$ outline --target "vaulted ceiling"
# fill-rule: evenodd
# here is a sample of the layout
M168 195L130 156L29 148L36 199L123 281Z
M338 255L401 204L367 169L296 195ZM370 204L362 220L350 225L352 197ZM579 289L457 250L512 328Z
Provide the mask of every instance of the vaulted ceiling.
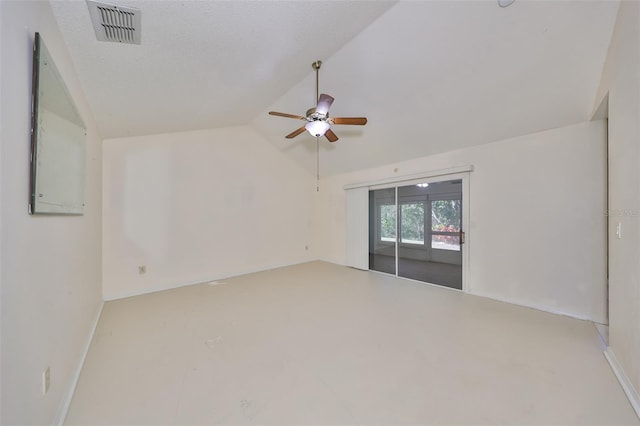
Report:
M334 126L339 142L320 141L323 175L333 174L466 147L589 120L619 5L610 1L517 1L508 8L500 8L496 1L148 1L131 0L107 2L142 9L142 45L97 42L85 1L52 1L52 6L103 138L111 138L249 124L277 148L313 173L315 169L315 138L305 133L292 140L283 137L302 124L298 121L266 115L269 109L303 115L315 102L315 76L310 63L321 58L320 91L336 97L330 113L334 116L367 116L370 122L364 127Z

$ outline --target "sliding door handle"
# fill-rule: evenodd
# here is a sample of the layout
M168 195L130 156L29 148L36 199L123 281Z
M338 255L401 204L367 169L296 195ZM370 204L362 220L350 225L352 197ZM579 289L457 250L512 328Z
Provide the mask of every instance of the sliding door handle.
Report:
M465 243L465 232L461 231L459 231L459 244L461 244L461 245Z

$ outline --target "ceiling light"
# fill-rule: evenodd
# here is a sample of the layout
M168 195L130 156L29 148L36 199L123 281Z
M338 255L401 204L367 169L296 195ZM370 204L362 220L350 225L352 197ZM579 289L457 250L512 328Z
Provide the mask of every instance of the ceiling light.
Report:
M316 120L312 121L305 125L306 130L313 136L319 137L324 135L326 131L331 127L326 121Z
M514 3L515 0L498 0L498 4L499 6L504 8L509 6Z

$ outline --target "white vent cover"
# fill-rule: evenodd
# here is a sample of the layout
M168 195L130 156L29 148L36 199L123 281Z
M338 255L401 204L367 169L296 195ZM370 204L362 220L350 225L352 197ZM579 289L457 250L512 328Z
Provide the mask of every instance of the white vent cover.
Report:
M101 41L116 42L134 44L140 44L141 40L141 11L137 9L108 4L87 0L87 3L96 35L97 39Z

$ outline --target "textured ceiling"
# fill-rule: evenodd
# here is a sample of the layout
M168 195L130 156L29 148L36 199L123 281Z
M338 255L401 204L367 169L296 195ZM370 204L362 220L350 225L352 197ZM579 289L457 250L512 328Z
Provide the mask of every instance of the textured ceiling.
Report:
M336 53L324 62L320 77L320 91L336 97L331 109L332 116L366 115L370 121L365 127L333 126L340 140L332 145L321 138L321 175L328 175L386 164L536 132L589 120L614 26L619 3L604 1L516 1L511 7L501 8L493 1L399 2ZM285 154L290 156L312 173L315 169L315 138L305 133L292 142L282 137L297 127L298 121L267 116L267 109L303 113L311 104L310 96L314 83L311 72L306 78L254 119L252 125Z
M245 124L309 73L312 60L329 57L391 6L394 2L322 1L173 1L103 0L106 3L137 8L142 12L142 45L129 45L96 41L86 1L52 0L52 6L102 136L108 138L169 132Z
M302 115L314 102L314 77L311 63L318 58L324 61L320 74L320 91L336 97L330 113L334 116L367 116L370 122L364 127L334 126L340 140L333 144L321 141L322 175L333 174L461 148L589 120L619 5L611 1L516 1L510 8L499 8L496 1L292 1L124 1L116 3L142 9L142 46L96 42L85 1L54 1L52 5L100 129L105 138L247 124L265 136L270 143L311 172L315 172L315 138L305 133L290 141L283 136L298 127L301 122L266 115L270 109Z

